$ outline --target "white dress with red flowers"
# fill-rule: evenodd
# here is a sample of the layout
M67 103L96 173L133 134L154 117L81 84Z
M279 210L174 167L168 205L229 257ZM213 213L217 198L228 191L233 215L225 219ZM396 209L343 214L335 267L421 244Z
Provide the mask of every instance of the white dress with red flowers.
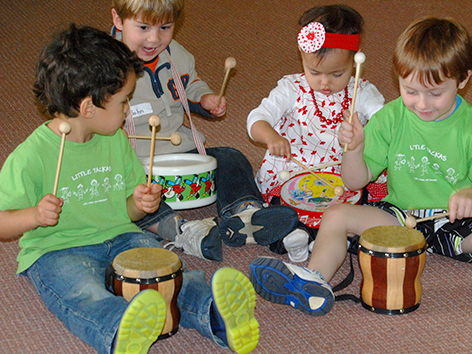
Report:
M337 131L342 120L342 110L350 108L354 83L354 78L352 77L346 88L339 92L328 96L312 90L305 78L305 74L295 74L283 77L278 83L277 87L270 92L269 97L263 99L259 107L251 111L248 117L247 126L249 134L254 123L261 120L267 121L278 133L290 142L293 157L309 168L328 163L342 160L343 147L338 144ZM303 169L294 162L281 157L270 155L267 150L262 165L256 175L256 184L267 202L275 195L280 195L280 188L283 183L278 176L281 171L298 171ZM365 125L372 115L384 106L384 98L373 84L363 79L359 80L355 106L355 111L359 113L360 121ZM327 168L323 171L340 173L340 165Z

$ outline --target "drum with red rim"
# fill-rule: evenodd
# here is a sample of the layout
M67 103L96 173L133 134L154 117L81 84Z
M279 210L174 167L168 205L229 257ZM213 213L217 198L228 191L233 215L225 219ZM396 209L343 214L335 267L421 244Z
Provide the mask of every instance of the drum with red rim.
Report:
M300 221L306 225L313 228L318 228L324 211L329 207L338 203L347 203L356 204L360 203L362 192L346 190L341 197L336 196L332 187L327 185L308 172L300 174L294 176L284 183L281 189L281 202L282 204L291 206L296 209ZM319 172L319 176L334 186L343 185L340 174L325 172Z

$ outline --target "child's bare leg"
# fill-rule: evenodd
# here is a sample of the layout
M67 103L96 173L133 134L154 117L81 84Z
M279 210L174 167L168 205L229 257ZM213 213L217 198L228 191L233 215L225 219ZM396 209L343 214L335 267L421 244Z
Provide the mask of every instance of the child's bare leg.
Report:
M327 209L323 215L319 231L317 235L312 254L307 268L319 271L323 276L325 280L329 282L344 261L347 249L347 235L361 235L363 231L374 226L389 225L397 225L399 224L396 218L390 214L380 209L369 206L362 206L346 204L338 204Z
M470 236L465 237L462 242L461 244L461 248L463 253L472 253L472 235L468 235Z

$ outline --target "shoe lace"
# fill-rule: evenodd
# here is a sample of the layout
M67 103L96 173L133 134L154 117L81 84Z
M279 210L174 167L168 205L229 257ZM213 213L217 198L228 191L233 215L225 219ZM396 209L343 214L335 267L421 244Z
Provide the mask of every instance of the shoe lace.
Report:
M217 224L213 221L213 217L208 219L191 221L184 223L181 227L182 233L176 235L175 241L167 243L163 248L172 247L170 250L174 249L175 247L179 248L183 248L184 253L195 256L204 259L206 258L202 255L201 244L203 238L208 235L209 230Z

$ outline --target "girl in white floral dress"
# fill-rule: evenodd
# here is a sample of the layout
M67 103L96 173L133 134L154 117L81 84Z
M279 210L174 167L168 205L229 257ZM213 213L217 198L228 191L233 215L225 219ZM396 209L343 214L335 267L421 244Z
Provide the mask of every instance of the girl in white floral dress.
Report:
M342 157L343 147L339 145L336 133L343 118L343 112L351 106L354 83L353 73L355 64L354 55L358 51L363 23L361 15L351 8L342 5L316 7L305 12L298 23L303 27L298 36L298 43L303 65L303 73L288 75L279 80L277 87L271 91L269 97L263 99L261 104L248 115L247 126L249 135L257 142L266 144L268 148L259 171L256 176L256 183L267 202L280 194L280 188L283 182L278 176L281 171L297 171L303 169L289 158L294 158L309 168L327 163L341 161ZM383 107L384 99L375 86L367 81L359 79L355 108L364 126L374 113ZM339 173L339 165L324 169L324 171Z
M355 65L354 56L359 50L360 36L363 25L363 18L357 11L345 5L332 5L312 8L304 13L298 22L302 27L298 35L298 44L303 66L303 73L288 75L279 80L277 85L256 109L252 110L247 119L247 127L250 137L257 142L267 145L267 150L255 180L266 202L275 204L279 201L281 187L284 182L279 176L282 171L294 172L303 169L291 157L309 168L333 162L341 162L343 150L338 141L337 131L343 119L344 112L348 112L351 106L355 79L352 77ZM314 239L317 230L308 228L299 222L299 228L294 230L281 241L270 245L271 250L278 253L284 253L288 250L290 261L301 262L308 258L308 242ZM356 97L355 110L364 126L372 115L384 106L384 98L374 85L360 78ZM372 192L381 196L386 184L375 183ZM318 171L340 173L340 165L334 165Z

